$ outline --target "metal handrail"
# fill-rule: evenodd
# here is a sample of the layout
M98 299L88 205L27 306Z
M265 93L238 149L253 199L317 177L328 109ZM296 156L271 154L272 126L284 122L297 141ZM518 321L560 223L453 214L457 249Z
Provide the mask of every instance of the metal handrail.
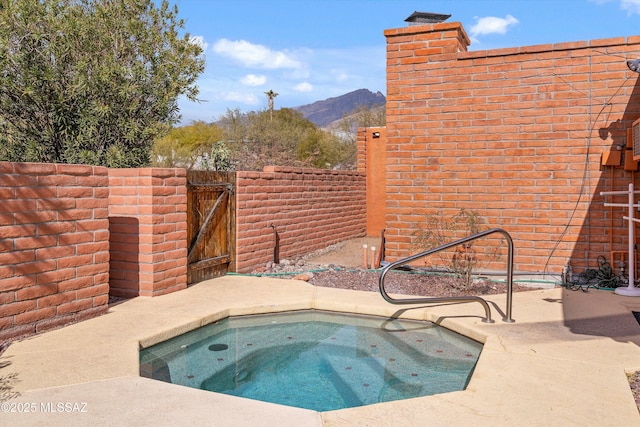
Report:
M382 270L379 280L379 290L383 298L388 302L394 304L416 304L458 302L478 302L483 305L485 312L485 317L482 321L486 323L495 323L491 318L491 313L489 305L483 298L476 296L446 297L415 298L399 299L395 299L389 296L384 287L384 283L386 275L389 271L397 268L402 265L452 247L496 233L500 233L506 238L508 245L507 276L507 293L506 314L502 321L510 323L515 322L512 318L513 269L513 242L511 237L505 230L498 228L494 228L455 241L408 257L389 264Z

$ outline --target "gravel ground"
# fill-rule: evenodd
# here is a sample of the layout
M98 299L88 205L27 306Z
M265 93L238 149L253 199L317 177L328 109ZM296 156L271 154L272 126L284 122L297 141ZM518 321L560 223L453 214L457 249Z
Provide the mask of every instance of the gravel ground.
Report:
M506 292L506 283L489 281L484 279L474 280L470 289L463 289L461 282L457 278L447 275L419 274L408 272L401 272L393 271L388 273L385 282L385 288L387 292L408 295L418 295L439 297L446 296L485 295L502 293ZM328 270L315 273L309 278L308 283L318 286L378 292L380 272L359 269L328 269ZM516 292L532 289L519 286L514 284L513 289Z
M629 381L631 389L635 399L635 401L639 411L640 411L640 371L638 371L633 374L629 374Z

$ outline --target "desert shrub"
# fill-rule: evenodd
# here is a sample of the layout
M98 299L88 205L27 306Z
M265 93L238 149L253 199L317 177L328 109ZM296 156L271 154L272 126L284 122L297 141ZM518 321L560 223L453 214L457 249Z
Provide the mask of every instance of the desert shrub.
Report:
M432 268L444 268L460 279L455 286L459 289L469 289L473 283L473 273L480 268L486 268L491 262L498 261L501 257L502 239L491 239L487 238L463 243L449 249L438 252L429 257L424 258L425 266ZM485 230L484 221L476 211L461 209L456 215L446 215L441 211L426 216L424 226L414 232L414 246L419 250L429 250L478 233Z

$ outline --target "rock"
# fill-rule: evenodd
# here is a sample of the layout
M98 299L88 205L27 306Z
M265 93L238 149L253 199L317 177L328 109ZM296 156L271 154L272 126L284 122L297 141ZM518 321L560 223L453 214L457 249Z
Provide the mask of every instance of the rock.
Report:
M295 275L293 279L295 280L299 280L307 282L313 278L313 273L309 272L304 272L306 273L302 273Z
M298 261L297 259L296 265L299 266L303 266L305 265L305 261L303 259L299 259Z

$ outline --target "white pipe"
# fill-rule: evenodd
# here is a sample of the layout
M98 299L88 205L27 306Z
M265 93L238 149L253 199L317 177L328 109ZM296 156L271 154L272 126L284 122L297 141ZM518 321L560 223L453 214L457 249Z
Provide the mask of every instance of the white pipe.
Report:
M636 262L635 249L635 224L636 220L634 217L634 188L633 183L630 183L628 193L628 217L623 217L628 220L628 257L629 261L628 270L628 275L629 283L627 287L622 287L616 288L614 292L617 294L625 296L640 296L640 289L635 288L635 266Z
M628 275L629 279L629 286L633 286L635 282L635 236L634 229L635 231L634 214L634 188L633 183L629 183L629 191L628 198L629 202L628 213L629 218L628 223L628 235L629 240L628 245L629 271Z
M376 248L377 247L373 246L371 248L371 257L372 255L371 264L371 269L375 269L376 267Z
M626 195L630 192L626 191L612 191L608 192L600 192L600 195ZM634 194L640 194L640 190L638 191L634 191Z
M368 259L367 244L363 244L363 261L364 269L368 269Z

